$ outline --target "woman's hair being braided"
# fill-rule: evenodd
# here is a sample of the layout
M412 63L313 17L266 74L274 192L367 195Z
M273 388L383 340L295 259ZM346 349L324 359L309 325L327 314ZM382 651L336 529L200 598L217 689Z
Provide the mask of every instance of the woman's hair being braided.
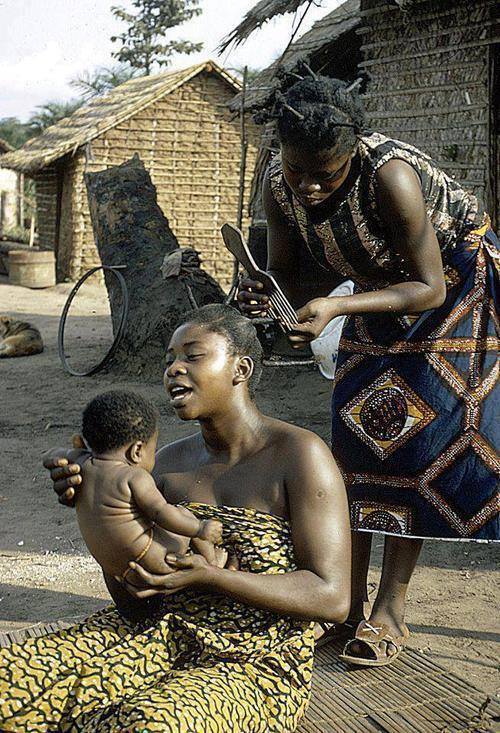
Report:
M288 145L297 145L313 150L321 150L336 147L339 154L347 153L355 147L358 135L362 134L365 116L357 85L352 85L340 80L315 74L306 67L310 75L302 79L299 74L281 71L278 75L278 86L260 109L255 112L254 118L257 123L261 124L274 119L277 123L278 134L281 142Z

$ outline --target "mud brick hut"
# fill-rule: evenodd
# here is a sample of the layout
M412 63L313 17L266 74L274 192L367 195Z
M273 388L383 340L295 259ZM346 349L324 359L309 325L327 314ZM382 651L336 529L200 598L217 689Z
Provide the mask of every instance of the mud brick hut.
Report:
M301 59L321 73L352 81L361 75L364 80L362 87L370 128L419 147L432 156L447 173L455 177L484 201L497 228L499 224L499 121L498 116L499 40L496 0L347 0L315 24L310 31L291 44L279 63L292 70ZM239 42L274 15L297 10L306 0L261 0L226 39L227 43ZM271 90L276 62L255 79L247 95L247 106L258 104ZM273 140L268 133L262 146L253 186L252 207L255 221L263 217L258 194L263 168Z
M4 164L35 179L38 240L41 247L54 249L56 253L58 278L76 280L83 272L100 263L93 236L83 174L122 163L138 153L156 186L159 202L181 246L194 247L201 255L204 268L224 286L228 286L232 272L232 261L222 243L219 227L227 220L236 221L238 206L240 166L240 122L227 105L241 89L240 83L214 62L208 61L185 69L133 79L96 98L19 149L6 155ZM256 152L256 134L250 124L248 155L248 191Z

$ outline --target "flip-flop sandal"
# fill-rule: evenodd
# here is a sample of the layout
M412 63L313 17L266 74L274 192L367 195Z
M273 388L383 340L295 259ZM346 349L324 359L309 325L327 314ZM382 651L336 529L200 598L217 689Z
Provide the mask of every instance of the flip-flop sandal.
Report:
M353 665L372 667L376 667L385 666L394 662L401 653L410 634L408 628L403 635L395 638L390 631L388 626L384 624L380 625L373 625L366 621L361 621L358 626L354 637L347 642L342 653L339 658ZM354 642L359 643L369 656L362 656L351 654L349 652L350 647ZM387 642L392 644L396 647L396 651L390 655L382 652L380 646L381 642Z
M347 620L340 624L324 622L317 622L315 627L320 627L323 631L322 635L315 640L315 647L320 648L331 641L343 641L348 638L351 639L360 622L359 620Z

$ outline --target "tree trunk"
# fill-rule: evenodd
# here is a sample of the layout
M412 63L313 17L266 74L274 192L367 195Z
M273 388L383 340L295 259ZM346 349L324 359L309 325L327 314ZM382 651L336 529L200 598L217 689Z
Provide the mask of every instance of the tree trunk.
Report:
M156 190L138 155L134 156L131 160L99 172L85 175L94 234L102 265L126 265L126 269L121 270L126 282L129 296L129 312L123 340L108 366L108 371L125 375L137 375L156 380L161 377L166 346L180 315L192 309L194 304L201 305L214 302L222 302L224 294L216 281L197 266L177 277L164 278L161 269L165 256L179 249L179 244L157 202ZM118 325L122 308L122 296L115 277L105 274L114 332Z

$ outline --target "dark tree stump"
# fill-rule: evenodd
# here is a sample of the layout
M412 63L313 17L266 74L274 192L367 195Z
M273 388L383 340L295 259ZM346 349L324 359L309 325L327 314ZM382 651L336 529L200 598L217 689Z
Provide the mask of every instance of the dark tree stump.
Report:
M127 285L129 296L129 315L123 340L108 366L108 371L126 375L139 375L157 380L163 371L165 349L180 315L192 309L195 301L199 305L223 301L224 293L216 281L199 267L191 268L189 273L164 279L161 269L165 256L179 248L179 244L157 202L156 189L138 156L134 155L132 159L120 165L95 173L86 174L85 178L94 234L102 265L126 265L126 269L121 270ZM118 326L122 305L121 295L116 279L105 275L114 330Z

